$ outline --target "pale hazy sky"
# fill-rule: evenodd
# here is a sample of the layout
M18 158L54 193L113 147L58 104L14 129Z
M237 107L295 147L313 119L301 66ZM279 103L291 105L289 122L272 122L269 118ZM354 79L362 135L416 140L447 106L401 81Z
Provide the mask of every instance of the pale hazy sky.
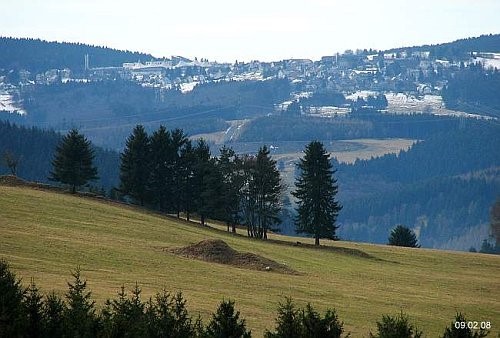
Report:
M79 42L150 53L157 57L179 55L220 61L279 60L287 58L306 58L315 59L349 49L365 48L384 49L395 47L442 42L489 33L500 33L500 0L379 0L292 0L284 1L262 0L245 1L229 0L186 0L180 1L158 0L0 0L0 35L5 36L38 38L54 41Z

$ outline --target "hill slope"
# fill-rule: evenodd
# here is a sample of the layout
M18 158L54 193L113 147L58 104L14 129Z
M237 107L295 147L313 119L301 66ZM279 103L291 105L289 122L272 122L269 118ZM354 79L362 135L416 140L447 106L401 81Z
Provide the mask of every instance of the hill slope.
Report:
M272 329L277 303L285 296L292 296L300 306L310 301L320 310L335 306L348 330L356 337L366 336L375 329L375 323L384 313L397 314L402 308L429 337L439 336L457 311L464 311L471 320L492 322L493 336L500 332L500 290L497 283L500 278L500 257L487 255L389 247L342 242L327 243L336 247L349 248L358 250L320 249L251 240L120 205L58 193L19 187L0 186L0 257L7 259L26 285L31 276L45 292L55 288L59 292L64 292L70 271L80 264L99 305L106 298L114 296L123 283L129 290L137 280L143 288L145 298L162 288L172 291L182 290L188 301L188 307L193 314L200 312L205 319L223 297L233 299L257 338L267 328ZM169 251L206 239L222 239L236 250L258 254L288 266L300 273L295 275L245 269L180 257Z

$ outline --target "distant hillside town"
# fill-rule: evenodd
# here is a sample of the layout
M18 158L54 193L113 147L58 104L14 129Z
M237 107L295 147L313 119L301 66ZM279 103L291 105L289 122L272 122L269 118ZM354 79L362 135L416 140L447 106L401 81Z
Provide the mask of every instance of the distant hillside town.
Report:
M49 85L60 83L77 82L81 83L116 80L134 81L144 87L156 89L156 99L163 100L166 91L174 89L184 93L191 91L198 85L210 83L238 81L264 81L274 79L287 79L294 87L289 99L276 108L284 110L294 101L318 92L338 92L355 101L359 97L366 99L369 95L385 94L390 106L396 105L397 110L431 109L437 112L445 107L440 97L449 80L453 78L454 74L472 65L480 65L485 71L500 69L500 45L497 50L479 51L465 51L457 48L446 51L439 45L397 49L390 51L358 50L348 50L343 53L323 57L317 61L306 59L290 59L273 62L252 61L248 62L220 63L201 58L192 60L178 56L162 59L140 60L133 62L123 62L119 65L102 65L103 57L99 58L100 65L95 65L92 51L80 54L80 65L72 67L54 68L34 72L16 65L17 69L4 69L0 74L0 111L25 113L22 102L20 92L30 86ZM327 106L311 111L321 115L342 114L349 110L345 106L335 107Z

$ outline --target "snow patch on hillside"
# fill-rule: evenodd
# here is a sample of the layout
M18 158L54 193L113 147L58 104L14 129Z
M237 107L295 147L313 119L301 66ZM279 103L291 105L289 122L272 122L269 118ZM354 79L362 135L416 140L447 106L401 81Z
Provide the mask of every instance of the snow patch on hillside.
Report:
M181 93L187 93L193 90L199 82L195 81L194 82L182 83L179 85Z
M497 119L492 117L476 114L467 113L459 111L450 110L446 108L442 98L440 95L431 95L415 96L399 93L390 92L385 94L388 102L387 112L395 114L407 114L414 113L429 114L441 116L447 116L482 119L488 120Z
M26 111L22 108L20 104L14 100L13 95L7 91L3 89L0 89L0 111L2 111L10 113L16 113L21 115L25 115Z

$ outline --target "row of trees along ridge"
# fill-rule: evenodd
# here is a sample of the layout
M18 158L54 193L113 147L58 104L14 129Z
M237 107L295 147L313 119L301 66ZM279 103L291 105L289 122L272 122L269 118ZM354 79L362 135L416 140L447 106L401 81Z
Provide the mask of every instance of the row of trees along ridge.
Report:
M202 138L193 143L181 129L168 130L162 125L150 137L142 125L137 125L127 139L125 148L121 156L119 193L130 201L162 212L176 214L179 218L183 212L188 222L194 212L199 216L201 225L209 218L222 221L235 233L237 224L245 224L249 237L267 239L268 231L278 230L284 188L275 161L271 158L269 149L265 146L261 147L256 155L237 155L232 149L225 146L221 148L219 157L212 157L208 145ZM338 189L329 155L321 142L313 141L305 148L305 155L298 165L300 174L296 181L296 191L292 192L298 203L296 223L297 232L313 236L318 246L320 238L336 239L337 217L342 207L336 199ZM94 156L90 142L76 130L71 130L57 147L50 179L70 185L73 193L80 186L97 177L97 171L92 164Z

